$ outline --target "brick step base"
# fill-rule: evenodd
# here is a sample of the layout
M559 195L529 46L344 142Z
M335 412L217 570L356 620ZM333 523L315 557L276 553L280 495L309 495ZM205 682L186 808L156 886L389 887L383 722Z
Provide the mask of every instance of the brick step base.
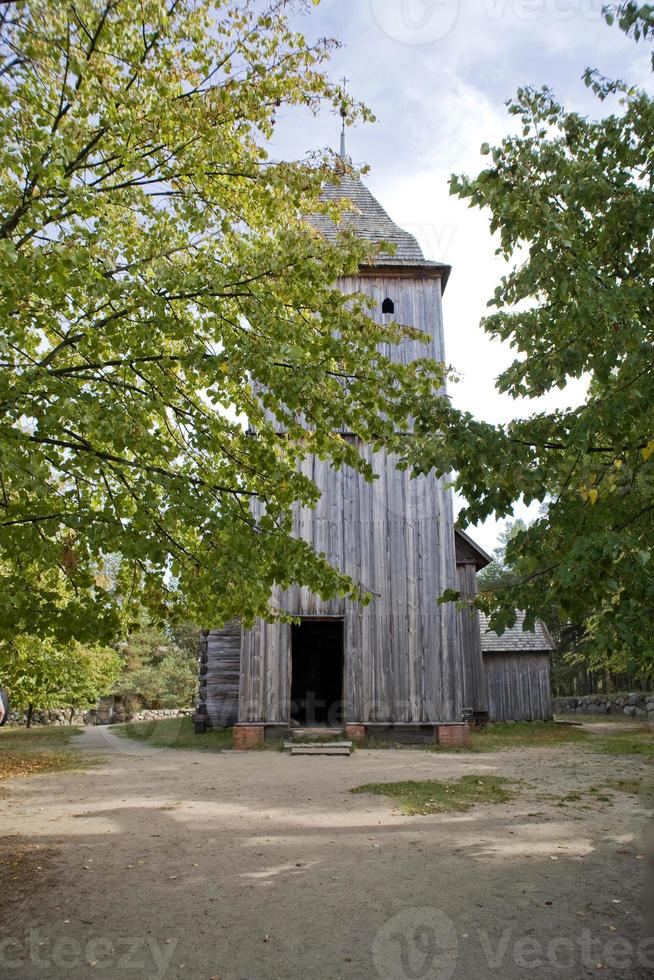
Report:
M344 734L347 740L357 742L364 741L367 737L405 744L437 744L457 748L467 748L470 740L470 726L466 723L450 723L346 723L344 732L334 729L334 734L341 739ZM234 749L241 750L260 747L268 737L298 739L297 748L303 747L300 738L306 738L308 733L306 729L289 729L283 724L248 723L234 725ZM312 738L331 737L331 730L323 729L314 729L309 731ZM326 741L318 744L324 747L334 746L334 742Z

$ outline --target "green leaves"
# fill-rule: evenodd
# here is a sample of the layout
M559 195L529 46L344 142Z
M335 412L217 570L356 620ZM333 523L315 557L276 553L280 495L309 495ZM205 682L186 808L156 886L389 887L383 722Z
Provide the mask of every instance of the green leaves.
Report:
M620 28L626 33L632 36L637 40L645 39L654 34L654 6L650 3L641 4L635 0L627 0L627 2L607 5L604 9L604 15L608 24L612 25L617 17Z
M86 648L76 642L59 647L51 641L25 635L0 644L0 671L14 707L25 710L31 706L40 709L58 707L84 709L96 704L99 698L108 692L119 676L123 666L120 657L112 650L95 646Z
M321 71L334 45L328 39L311 46L287 24L294 2L272 3L266 11L221 0L108 4L102 0L33 0L0 14L0 30L7 55L0 83L0 629L5 636L35 630L63 642L120 634L142 600L156 621L186 615L206 623L276 614L268 605L272 584L302 582L320 595L359 594L360 589L291 535L293 507L316 502L316 487L298 473L298 463L312 453L372 475L342 431L388 446L442 379L442 369L427 363L401 368L379 353L382 345L402 341L402 329L373 323L361 298L343 296L335 285L338 276L357 268L368 248L347 234L337 247L322 240L302 217L327 208L318 200L321 183L334 175L330 154L299 162L269 162L263 149L281 107L341 105L342 94ZM104 574L113 555L123 556L117 574ZM348 119L370 114L349 100Z
M643 90L604 80L594 88L600 99L618 89L623 99L619 111L594 121L566 111L549 90L521 89L508 108L522 122L522 134L508 138L490 152L494 164L474 178L453 177L452 192L476 207L487 208L511 268L496 289L484 327L488 333L510 343L516 357L499 376L497 388L515 398L536 399L580 379L587 392L576 409L534 413L501 426L490 426L445 406L426 405L419 419L420 445L412 449L411 462L422 473L433 464L440 473L456 470L456 487L468 503L459 518L462 524L511 515L516 500L542 502L541 518L508 541L507 560L514 575L484 592L480 603L493 613L493 625L501 627L510 622L515 608L550 619L586 624L586 651L596 664L622 664L627 656L639 659L644 673L654 665L654 586L643 562L654 544L654 475L651 433L654 426L654 256L654 177L651 153L654 142L654 100ZM651 35L652 6L627 3L619 6L620 27L642 39Z

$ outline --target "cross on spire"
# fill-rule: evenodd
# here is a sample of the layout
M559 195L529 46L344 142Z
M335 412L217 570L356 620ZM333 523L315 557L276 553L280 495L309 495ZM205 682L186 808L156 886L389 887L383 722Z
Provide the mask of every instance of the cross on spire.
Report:
M347 85L351 80L344 75L340 80L343 90L343 99L341 103L341 107L340 114L342 118L342 125L340 143L340 155L344 160L347 156L345 130L345 124L347 113L345 100Z

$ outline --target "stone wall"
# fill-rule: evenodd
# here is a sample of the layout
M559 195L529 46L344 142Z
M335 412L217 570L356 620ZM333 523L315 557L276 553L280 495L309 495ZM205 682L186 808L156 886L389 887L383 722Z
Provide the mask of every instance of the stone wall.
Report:
M47 725L68 725L70 721L70 714L69 710L59 709L49 709L47 710L35 710L33 714L32 721L32 726ZM26 721L27 713L10 708L8 716L7 724L12 725L25 725ZM76 711L72 720L72 726L85 724L85 715Z
M181 708L177 709L148 709L133 713L123 714L116 713L111 719L111 723L147 721L166 718L191 716L194 712L194 708ZM57 726L69 724L69 712L62 709L51 709L49 710L35 710L32 719L32 726L53 725ZM26 726L26 713L10 709L7 724L11 725ZM92 723L91 712L77 713L73 715L72 726L79 726Z
M645 718L654 722L654 693L633 693L613 695L591 695L580 697L562 697L553 699L553 709L555 714L604 715L621 716Z
M132 722L155 720L176 717L191 717L194 713L194 708L180 708L178 709L145 709L141 711L127 715L125 720Z

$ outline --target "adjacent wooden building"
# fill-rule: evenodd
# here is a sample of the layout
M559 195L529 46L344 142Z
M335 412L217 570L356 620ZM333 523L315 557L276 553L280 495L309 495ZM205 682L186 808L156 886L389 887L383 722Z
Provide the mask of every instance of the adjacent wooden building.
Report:
M393 457L360 444L352 433L345 433L380 476L371 484L348 468L338 470L312 456L301 467L323 492L316 509L297 508L294 532L327 556L330 562L377 595L368 607L341 598L326 602L301 587L275 593L274 604L298 618L298 625L260 622L247 631L233 625L206 633L201 654L200 698L196 720L197 729L236 724L238 744L252 744L264 738L287 735L291 727L319 725L411 741L435 740L464 741L469 717L485 717L488 709L479 623L476 613L458 612L455 604L438 605L437 598L446 589L474 590L474 575L490 559L466 535L454 533L452 490L432 474L414 479L397 468ZM442 298L451 270L446 264L426 260L415 238L395 225L361 181L345 173L339 183L325 189L326 198L348 198L354 209L344 220L361 236L374 243L392 242L395 254L381 254L374 264L338 282L343 293L365 292L373 301L377 320L392 317L425 333L427 342L408 341L387 350L388 356L406 363L422 356L444 361ZM320 233L333 237L337 230L327 218L312 219Z
M554 643L545 625L537 620L533 631L524 631L524 613L518 613L515 625L500 635L490 630L485 617L480 614L481 637L489 719L493 721L520 721L551 720L553 716L551 694L551 659Z

